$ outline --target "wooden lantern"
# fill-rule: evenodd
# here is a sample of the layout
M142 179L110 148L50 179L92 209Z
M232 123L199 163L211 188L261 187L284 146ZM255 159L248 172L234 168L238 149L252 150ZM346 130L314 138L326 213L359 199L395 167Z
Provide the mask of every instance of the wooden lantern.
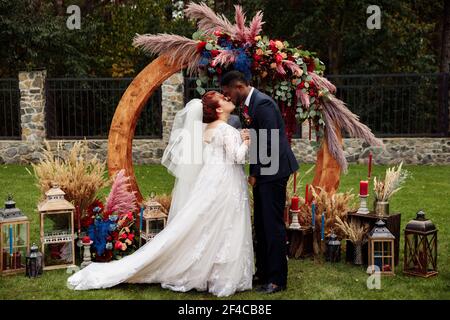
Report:
M16 205L11 195L9 195L4 208L0 210L0 253L1 257L0 262L0 274L5 275L25 272L25 262L26 256L29 250L29 220L21 211Z
M369 234L368 237L369 252L368 256L369 262L369 269L371 273L379 272L385 275L394 275L394 243L395 237L389 230L383 220L378 220L375 225L375 226Z
M55 184L51 189L45 193L46 199L38 205L38 209L40 216L40 229L41 247L43 259L44 270L49 270L69 267L75 265L74 222L74 212L75 208L73 204L64 199L65 193Z
M411 220L407 225L405 229L404 271L405 274L423 277L427 278L438 274L437 267L437 229L433 223L425 218L425 214L422 210L417 213L416 219Z
M162 205L158 202L152 198L145 203L145 208L143 214L143 229L141 232L140 236L143 241L147 242L154 238L158 233L164 229L167 223L167 216L162 209Z

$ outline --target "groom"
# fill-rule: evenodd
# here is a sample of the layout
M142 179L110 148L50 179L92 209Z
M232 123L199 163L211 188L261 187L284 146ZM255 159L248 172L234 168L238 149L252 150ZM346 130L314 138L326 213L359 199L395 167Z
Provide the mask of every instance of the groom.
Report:
M286 233L284 218L284 212L286 197L286 188L289 177L292 173L298 170L299 166L288 142L285 132L285 126L279 108L272 98L252 87L240 71L230 71L222 77L221 84L224 95L230 97L236 106L242 106L245 127L256 130L256 141L252 140L252 148L256 148L257 156L254 162L250 156L250 166L249 183L253 186L254 209L254 221L256 240L255 252L256 256L256 267L255 282L263 285L258 290L267 293L274 293L286 289L287 282ZM273 146L273 141L278 142ZM275 167L275 171L269 169Z

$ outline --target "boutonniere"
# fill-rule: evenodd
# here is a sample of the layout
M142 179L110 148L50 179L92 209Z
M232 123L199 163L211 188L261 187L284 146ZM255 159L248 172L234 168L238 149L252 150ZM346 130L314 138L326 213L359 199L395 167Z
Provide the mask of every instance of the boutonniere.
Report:
M252 118L250 116L248 112L249 110L248 111L248 106L244 106L243 110L244 124L245 122L246 126L250 126L252 122Z

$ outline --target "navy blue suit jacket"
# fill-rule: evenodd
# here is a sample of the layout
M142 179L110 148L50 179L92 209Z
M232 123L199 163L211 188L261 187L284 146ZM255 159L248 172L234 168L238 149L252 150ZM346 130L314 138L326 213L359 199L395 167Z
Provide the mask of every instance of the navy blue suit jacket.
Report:
M290 146L285 131L285 125L278 106L273 99L255 88L251 97L248 114L252 120L248 128L256 129L257 141L252 141L252 148L256 148L258 152L257 164L250 164L250 176L255 176L257 179L257 183L261 183L268 182L287 177L299 169L299 165ZM277 172L272 175L261 174L261 167L270 167L271 163L266 164L262 164L260 160L259 147L260 134L259 129L267 129L267 156L271 157L271 134L270 129L279 129L279 167Z

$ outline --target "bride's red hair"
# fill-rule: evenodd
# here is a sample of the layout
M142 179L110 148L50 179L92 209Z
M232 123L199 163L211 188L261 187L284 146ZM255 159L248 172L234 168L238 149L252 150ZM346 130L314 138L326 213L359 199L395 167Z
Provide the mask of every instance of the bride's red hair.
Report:
M218 113L217 115L216 109L220 107L220 102L223 97L223 95L216 91L209 91L202 97L203 111L203 122L206 123L210 123L218 119Z

